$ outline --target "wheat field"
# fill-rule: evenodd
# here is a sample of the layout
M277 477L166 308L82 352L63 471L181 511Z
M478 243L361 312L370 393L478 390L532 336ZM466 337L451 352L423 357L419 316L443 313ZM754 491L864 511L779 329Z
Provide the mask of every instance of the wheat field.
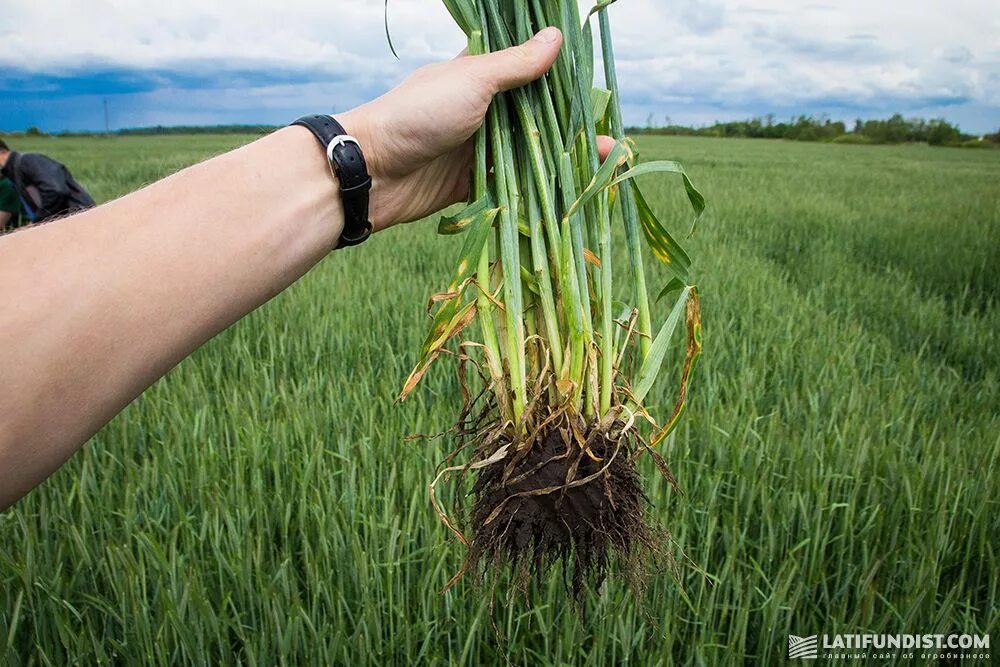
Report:
M441 432L453 423L461 400L453 368L439 363L404 404L394 402L427 329L426 301L450 276L460 240L436 236L434 224L416 224L382 233L364 246L336 253L285 293L209 343L133 403L64 468L0 519L0 661L14 665L129 664L571 665L774 664L784 659L788 636L832 632L1000 632L1000 152L691 138L639 138L642 157L681 160L710 202L689 245L702 302L705 347L685 421L664 451L684 493L673 493L644 458L653 518L672 532L680 575L657 574L643 604L612 578L576 612L558 575L531 585L527 600L498 598L491 617L488 594L466 579L442 595L463 554L429 506L427 487L448 442L404 440L409 434ZM44 152L65 162L100 201L113 198L252 137L210 136L9 139L17 150ZM678 183L653 177L642 182L651 206L681 235L691 218ZM670 411L674 381L663 381L648 401L660 413Z

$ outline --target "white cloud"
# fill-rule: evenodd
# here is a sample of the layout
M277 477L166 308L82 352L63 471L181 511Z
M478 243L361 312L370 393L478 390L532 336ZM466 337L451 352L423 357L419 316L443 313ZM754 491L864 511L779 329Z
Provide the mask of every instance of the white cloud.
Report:
M167 67L196 60L253 62L277 67L308 66L340 70L344 63L371 61L375 65L393 63L384 38L382 2L375 0L304 0L282 3L239 0L170 0L158 3L134 0L48 0L34 3L11 3L3 9L4 23L0 30L0 63L34 69L69 68L93 62L138 67ZM444 57L459 48L463 39L441 3L428 0L392 0L391 15L400 54L414 60Z
M820 110L824 105L868 109L913 108L968 103L982 109L984 125L1000 124L1000 4L992 0L888 0L841 0L836 3L799 4L780 0L689 0L680 4L657 0L622 0L611 8L624 95L632 120L648 111L704 120L746 110L787 109ZM142 69L231 68L241 70L314 70L349 91L354 81L366 92L386 89L418 64L452 56L464 41L440 0L390 0L390 26L401 62L390 56L384 37L383 0L303 0L281 3L244 0L169 0L156 3L134 0L46 0L42 2L4 3L0 28L0 67L49 73L99 66Z
M786 2L755 0L728 3L721 24L708 31L692 29L686 8L669 15L655 42L644 36L648 27L620 21L626 36L623 58L634 75L623 79L637 81L654 100L657 95L695 94L719 104L773 101L777 107L830 99L869 104L883 99L906 100L963 96L986 104L1000 105L995 78L1000 74L1000 4L986 0L885 2L875 3L865 0L843 0L833 5L792 6ZM619 12L625 20L628 11Z

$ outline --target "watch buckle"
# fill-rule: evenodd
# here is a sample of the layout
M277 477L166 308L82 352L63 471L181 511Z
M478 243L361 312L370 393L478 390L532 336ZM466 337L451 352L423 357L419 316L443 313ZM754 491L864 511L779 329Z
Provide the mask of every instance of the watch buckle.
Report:
M329 161L333 163L333 152L335 148L351 143L355 144L360 150L360 143L357 139L350 135L342 134L334 137L327 146L327 156Z

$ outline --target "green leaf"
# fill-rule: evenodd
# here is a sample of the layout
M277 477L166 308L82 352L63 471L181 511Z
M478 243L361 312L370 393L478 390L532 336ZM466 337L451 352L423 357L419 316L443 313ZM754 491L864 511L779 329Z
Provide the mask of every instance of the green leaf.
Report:
M473 217L468 225L469 231L465 238L460 256L457 271L449 287L449 291L453 291L473 273L477 265L478 260L489 236L494 220L499 212L499 208L490 208L479 212Z
M451 219L458 230L446 233L456 233L466 231L458 266L447 292L441 296L446 299L434 314L431 328L420 350L420 360L408 378L400 396L401 400L411 392L423 376L427 369L440 353L442 347L453 337L463 330L474 317L476 304L475 299L462 306L465 286L477 267L479 258L492 230L493 222L499 212L500 208L491 208L492 200L485 196ZM446 219L442 219L441 225L445 225Z
M565 129L564 134L564 152L571 152L578 136L583 128L583 113L579 95L571 95L570 108L570 122Z
M657 303L669 294L680 289L682 289L686 286L684 282L675 276L669 281L656 298Z
M588 13L587 18L588 19L596 13L604 9L610 5L615 3L618 0L599 0L591 9Z
M451 235L464 232L477 218L481 214L495 207L491 196L488 192L484 197L477 201L470 204L458 213L452 216L442 216L438 224L438 233L442 235Z
M432 327L421 349L420 360L407 379L399 397L401 401L415 388L433 361L437 358L447 341L458 334L468 325L475 315L476 301L471 301L459 309L461 295L444 304L435 315Z
M518 215L517 226L519 236L527 238L531 238L531 230L527 219L521 215Z
M475 3L468 0L443 0L446 7L456 22L468 37L473 31L481 29L478 12L475 8Z
M665 172L680 173L684 173L684 169L678 162L669 160L661 160L643 163L629 169L621 173L617 178L612 181L610 185L616 185L627 180L651 173Z
M627 321L634 307L624 302L614 299L613 302L613 308L620 310L620 315L615 319L621 321Z
M671 415L662 429L650 437L650 446L654 447L671 433L676 427L687 403L687 394L691 378L702 353L702 345L700 304L697 291L692 289L690 298L687 304L687 325L688 333L687 347L678 396Z
M565 217L570 218L597 195L611 184L619 167L628 162L631 157L631 148L626 140L618 141L600 168L594 176L591 182L569 209Z
M685 171L682 175L685 188L690 202L696 214L690 230L688 236L693 234L696 223L707 206L705 198L695 187Z
M385 0L384 9L384 21L385 33L388 45L394 57L398 60L400 60L393 43L389 27L389 23L388 10L389 0Z
M591 94L591 99L593 111L593 115L596 124L600 125L605 120L611 99L611 91L599 88L593 88Z
M695 187L681 164L675 161L663 160L643 163L631 168L623 173L610 183L609 187L640 176L653 173L668 172L681 174L688 199L695 213L695 218L689 236L694 230L694 226L706 208L706 201L704 197Z
M620 314L615 320L616 323L627 323L634 309L633 307L617 300L613 300L613 308L619 310ZM614 331L614 339L613 346L615 350L620 350L622 346L622 337L625 333L621 326L615 326Z
M458 295L443 303L434 314L431 327L420 349L421 360L425 359L432 351L444 343L447 339L447 332L458 311L462 296Z
M462 307L464 284L477 268L477 262L488 239L494 220L499 212L499 208L484 208L482 202L492 203L487 197L470 206L467 210L475 208L477 211L462 228L468 229L459 259L459 263L448 289L448 298L435 313L431 329L421 349L421 365L428 363L430 356L434 355L447 340L468 323L470 309L475 306L475 300Z
M671 339L684 314L687 300L693 288L685 287L664 324L652 343L634 382L632 391L633 399L636 403L641 403L651 388L662 366Z
M522 265L520 270L522 281L529 291L540 297L541 293L538 283L538 279L537 276Z
M633 181L631 185L637 207L641 225L648 244L656 257L668 266L677 279L686 284L689 278L690 258L684 250L661 224L651 209L638 186L637 182Z
M577 54L577 73L578 79L577 84L583 89L579 92L585 96L586 88L591 87L594 81L594 46L592 28L588 18L583 21L580 31L575 38L579 40ZM574 9L574 14L579 10Z

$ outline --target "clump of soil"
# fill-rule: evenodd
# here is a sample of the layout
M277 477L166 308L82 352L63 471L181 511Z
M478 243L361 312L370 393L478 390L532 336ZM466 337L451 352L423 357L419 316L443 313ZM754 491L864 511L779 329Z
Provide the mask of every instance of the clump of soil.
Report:
M644 519L645 498L635 466L635 449L627 436L614 437L615 428L603 432L594 427L582 443L567 428L554 425L501 464L481 468L473 488L474 501L471 518L472 538L469 544L467 568L482 574L488 567L512 563L524 578L532 574L540 578L559 562L564 567L568 586L578 599L588 586L599 587L613 561L619 561L635 585L642 582L638 572L650 551L657 552L657 538Z

